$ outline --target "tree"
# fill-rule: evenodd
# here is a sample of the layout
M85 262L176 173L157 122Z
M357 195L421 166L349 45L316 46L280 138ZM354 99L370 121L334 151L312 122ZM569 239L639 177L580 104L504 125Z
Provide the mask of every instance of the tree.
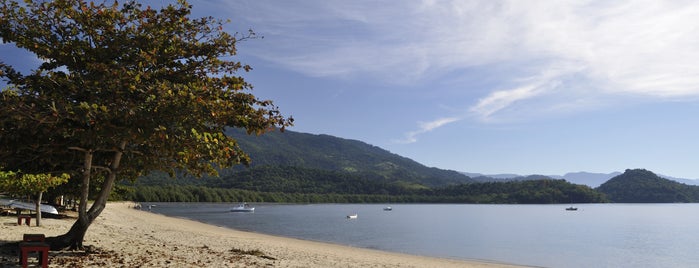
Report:
M36 226L40 226L42 213L40 209L42 197L43 193L49 189L55 187L68 181L70 176L66 173L56 175L50 174L25 174L21 172L6 172L0 170L0 190L25 195L35 195Z
M236 73L252 68L234 60L237 42L255 37L254 32L230 34L223 30L224 21L210 17L191 18L191 6L183 0L158 10L134 2L106 4L89 3L81 0L67 0L18 3L11 0L0 0L0 36L4 42L9 42L36 55L43 63L29 74L23 74L0 61L0 76L9 86L0 97L0 164L11 170L22 170L32 173L65 171L80 181L79 216L72 228L65 234L47 239L53 249L80 248L88 227L102 211L116 179L134 179L153 170L167 171L172 176L178 171L200 176L204 174L217 175L217 169L251 161L234 140L224 134L224 129L232 127L245 129L248 134L258 134L278 128L282 130L293 123L293 118L285 117L270 100L261 100L250 93L252 86ZM100 191L87 210L90 182L101 182Z

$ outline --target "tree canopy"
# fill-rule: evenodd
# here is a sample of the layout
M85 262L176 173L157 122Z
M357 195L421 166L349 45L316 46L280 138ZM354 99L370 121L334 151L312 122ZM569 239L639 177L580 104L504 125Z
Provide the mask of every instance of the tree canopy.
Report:
M63 246L80 247L87 227L102 210L116 178L131 179L153 170L182 171L197 175L218 173L216 169L250 161L234 140L223 133L228 126L242 128L251 134L289 126L294 119L283 116L272 101L259 99L249 92L253 87L237 74L241 71L250 71L251 67L234 60L237 42L255 37L253 32L230 34L224 30L225 21L211 17L191 18L191 6L185 0L157 9L131 1L122 5L71 0L47 1L19 3L11 0L0 0L0 39L32 53L44 63L26 75L0 60L0 76L9 86L0 93L0 164L9 170L22 170L32 173L68 172L81 180L82 193L78 220L71 231L53 244L54 248ZM92 207L87 211L87 196L90 180L103 177L101 190Z
M621 203L676 203L699 202L699 186L682 184L678 182L663 178L650 171L643 169L627 169L624 173L613 178L598 187L597 190L607 195L612 202Z
M66 173L55 176L51 174L23 174L20 172L4 171L0 170L0 191L9 192L22 195L34 195L52 188L64 183L71 177Z
M44 174L28 174L20 172L4 171L0 170L0 190L18 195L26 195L35 196L36 226L41 226L41 214L40 205L41 207L42 194L51 188L63 184L69 180L70 175L66 173L55 175L46 173Z

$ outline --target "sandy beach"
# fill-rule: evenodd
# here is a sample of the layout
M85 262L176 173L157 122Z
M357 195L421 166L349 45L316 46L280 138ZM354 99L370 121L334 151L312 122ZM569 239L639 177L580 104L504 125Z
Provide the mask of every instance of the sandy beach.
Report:
M239 231L179 218L174 218L139 210L133 209L133 202L111 202L91 226L84 240L84 245L89 246L89 252L53 251L49 254L50 267L523 267L504 264L474 261L464 261L418 256L366 249ZM51 236L63 234L70 228L75 219L42 219L42 226L18 226L16 216L2 216L0 227L0 246L20 241L24 233L41 233ZM17 267L17 257L5 252L0 257L1 267Z

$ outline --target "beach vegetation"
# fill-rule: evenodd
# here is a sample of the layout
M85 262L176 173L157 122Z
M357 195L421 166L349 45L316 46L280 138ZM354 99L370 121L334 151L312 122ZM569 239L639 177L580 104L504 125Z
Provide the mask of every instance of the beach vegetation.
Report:
M66 173L56 174L42 173L44 174L31 174L20 172L4 171L0 170L0 192L9 193L16 196L32 196L35 204L36 218L35 222L36 226L40 226L41 224L42 213L40 207L41 206L43 193L50 189L65 183L69 180L70 175Z
M236 43L256 38L253 31L233 34L224 31L227 22L213 17L192 18L190 4L183 0L158 9L142 5L136 1L103 3L96 3L79 0L27 1L0 0L0 37L4 43L9 43L34 55L40 64L29 72L23 72L4 62L0 62L0 77L8 86L0 92L0 164L8 170L22 170L31 174L60 172L70 174L70 184L79 197L78 218L67 234L46 238L52 249L82 248L83 238L89 227L103 210L117 180L133 180L154 170L162 170L173 176L178 172L199 176L206 175L216 176L220 169L250 162L250 158L240 147L235 139L223 134L228 127L240 128L248 135L283 129L292 124L293 118L283 116L272 101L260 99L251 93L252 86L239 75L253 68L235 60Z
M164 186L155 184L149 185L138 184L124 187L131 189L127 194L120 196L121 199L140 202L243 202L302 203L451 203L510 204L547 204L576 202L577 203L595 203L608 202L604 195L587 186L572 184L562 180L541 180L476 183L458 185L429 189L412 190L407 189L394 193L381 193L373 192L370 187L365 191L359 191L351 193L344 193L341 186L332 191L320 192L313 192L312 186L307 189L302 186L292 191L272 191L273 187L266 190L263 184L261 188L249 189L234 187L228 188L214 187L202 185L188 185L184 182L169 184ZM332 188L331 184L325 188Z

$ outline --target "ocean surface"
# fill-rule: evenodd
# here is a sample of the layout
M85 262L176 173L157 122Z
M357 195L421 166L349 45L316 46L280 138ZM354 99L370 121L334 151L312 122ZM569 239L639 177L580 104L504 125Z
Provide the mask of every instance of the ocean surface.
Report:
M699 267L699 204L575 204L577 211L565 211L566 205L473 205L451 204L396 204L386 205L364 204L250 204L256 207L255 213L229 212L233 204L211 203L142 203L145 210L152 204L151 212L191 219L214 225L255 232L394 252L456 259L477 260L545 267ZM358 213L358 219L347 219L346 215ZM385 206L391 206L393 211L383 211Z

